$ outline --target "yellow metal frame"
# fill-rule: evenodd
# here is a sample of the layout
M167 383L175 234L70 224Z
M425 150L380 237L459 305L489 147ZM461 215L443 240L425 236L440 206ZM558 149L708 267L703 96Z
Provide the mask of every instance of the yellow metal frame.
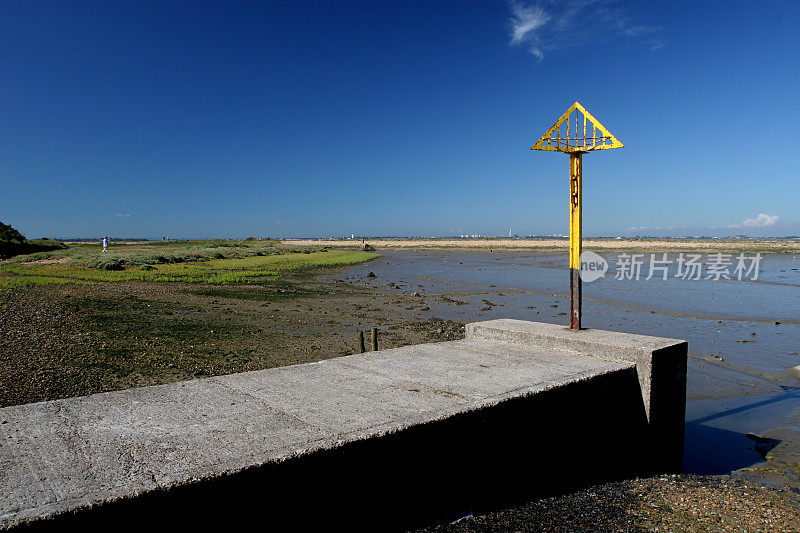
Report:
M579 102L575 102L537 142L532 146L530 150L557 151L571 153L620 148L625 146L613 135L592 115ZM561 135L561 128L562 124L566 124L565 136ZM569 126L574 122L574 129L571 134ZM574 113L575 117L573 122L569 117ZM590 125L592 129L591 135L588 135ZM583 116L581 121L578 111ZM583 136L580 135L582 125Z
M582 153L598 150L621 148L625 146L578 102L575 102L536 143L530 150L557 151L570 154L570 246L569 259L570 281L570 329L581 330L581 309L582 291L580 275L580 258L582 247ZM571 136L570 129L573 112L575 117ZM565 135L561 132L563 124L566 124ZM589 137L589 125L592 130Z

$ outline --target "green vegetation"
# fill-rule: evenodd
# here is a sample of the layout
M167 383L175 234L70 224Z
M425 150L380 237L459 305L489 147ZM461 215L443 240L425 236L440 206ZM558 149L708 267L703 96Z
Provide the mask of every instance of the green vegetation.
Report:
M82 298L73 300L71 305L96 333L93 357L77 357L68 359L65 364L74 369L92 375L102 375L104 380L114 388L120 383L143 385L152 384L154 375L179 376L184 379L229 372L260 358L250 353L259 334L258 326L242 324L217 316L196 318L184 315L186 310L176 303L128 298L124 302L114 298Z
M279 278L281 272L358 264L376 258L377 254L320 248L315 250L293 248L271 241L191 241L187 242L124 244L113 244L107 253L102 253L96 244L75 244L63 249L17 257L0 263L0 291L34 286L76 283L163 282L201 283L215 285L250 283L261 283Z
M117 262L126 267L132 266L205 261L217 258L240 258L250 256L281 254L297 249L283 245L275 240L247 241L204 240L198 241L145 242L129 243L111 242L106 253L101 253L100 242L91 242L71 243L65 249L23 257L14 257L10 262L29 262L33 260L69 258L70 264L79 264L87 267L104 269L103 264ZM316 246L315 251L324 249Z
M0 222L0 241L14 242L21 243L25 242L26 238L18 231L9 225Z
M434 340L453 340L441 323L422 322L420 315L409 319L411 309L421 313L426 304L418 297L356 283L343 282L332 267L355 264L375 258L377 254L326 249L324 244L312 247L305 243L293 246L273 241L249 240L140 243L112 243L104 254L100 243L71 243L67 248L0 261L0 407L209 376L303 363L357 352L356 330L381 327L381 349Z
M58 241L51 239L41 239L29 241L18 231L9 225L0 222L0 260L22 254L29 254L39 252L50 251L65 248L63 244Z
M26 276L4 276L0 274L0 292L16 288L26 288L36 286L52 285L73 283L73 281L68 279L54 278L55 277L34 275Z

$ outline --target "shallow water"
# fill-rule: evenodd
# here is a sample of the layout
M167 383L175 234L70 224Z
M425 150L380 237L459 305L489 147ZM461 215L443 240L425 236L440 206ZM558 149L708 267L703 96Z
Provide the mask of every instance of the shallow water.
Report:
M790 368L800 365L800 257L787 254L765 254L760 262L757 281L676 278L677 264L670 264L666 281L659 274L646 281L647 265L643 266L641 279L616 280L617 254L602 254L611 266L604 278L583 284L583 326L688 340L690 353L687 391L686 470L701 473L729 472L764 461L747 433L761 434L781 428L800 415L800 379ZM375 286L399 286L401 291L418 292L430 310L429 314L466 322L500 318L515 318L568 325L569 283L566 253L511 251L486 252L464 251L388 251L378 260L347 270L343 276ZM669 254L668 259L677 260L677 254ZM377 278L365 277L373 271Z

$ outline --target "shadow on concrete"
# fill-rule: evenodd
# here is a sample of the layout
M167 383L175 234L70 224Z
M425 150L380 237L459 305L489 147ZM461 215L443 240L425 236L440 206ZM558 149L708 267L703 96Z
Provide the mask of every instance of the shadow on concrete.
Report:
M458 518L468 513L504 507L572 491L602 482L652 473L651 463L658 456L646 445L648 428L637 375L633 368L489 407L383 436L213 479L207 479L165 491L153 492L38 524L42 528L76 527L102 529L124 525L128 527L235 527L260 525L271 530L293 529L402 530Z

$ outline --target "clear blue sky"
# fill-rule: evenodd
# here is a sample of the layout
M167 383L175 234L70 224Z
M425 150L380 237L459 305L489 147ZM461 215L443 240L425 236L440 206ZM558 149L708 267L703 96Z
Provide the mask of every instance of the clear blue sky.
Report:
M800 234L800 151L796 137L800 106L800 2L675 1L415 2L209 2L119 1L41 2L21 0L0 3L0 219L31 237L111 236L132 237L411 235L567 233L568 229L568 159L564 154L529 151L531 145L573 101L578 100L627 146L584 156L584 234Z

